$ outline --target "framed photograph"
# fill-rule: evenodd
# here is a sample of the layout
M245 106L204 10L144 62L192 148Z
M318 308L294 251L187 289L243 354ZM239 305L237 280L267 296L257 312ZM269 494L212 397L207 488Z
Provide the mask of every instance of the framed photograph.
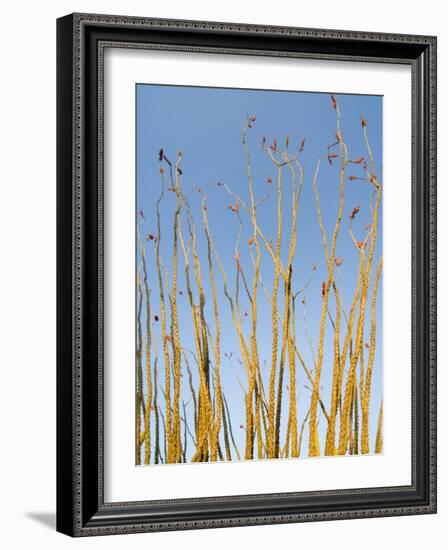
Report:
M58 415L57 530L72 536L81 536L431 513L436 512L436 41L434 37L82 14L72 14L57 20L58 262Z

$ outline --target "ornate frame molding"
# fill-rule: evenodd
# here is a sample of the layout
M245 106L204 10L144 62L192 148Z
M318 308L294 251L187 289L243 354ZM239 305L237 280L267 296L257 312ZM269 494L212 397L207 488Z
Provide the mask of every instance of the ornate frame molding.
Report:
M188 529L432 513L436 511L436 43L436 37L315 29L85 14L74 14L58 20L58 494L58 530L73 536L84 536L180 529ZM102 184L103 62L104 47L125 48L144 48L225 54L229 53L385 63L404 63L412 65L413 131L413 274L413 397L413 484L407 487L245 496L154 502L104 503L102 477L102 322L103 188ZM298 512L270 512L268 500L292 498L332 497L341 504L325 510L298 508ZM199 513L184 519L175 506L202 503L223 505L213 518ZM97 332L94 336L86 322L86 301L97 291ZM86 370L86 354L92 350L93 335L96 339L96 382ZM96 433L88 432L84 420L86 409L97 412ZM402 495L392 506L371 499L380 492ZM162 521L151 519L151 508L168 505L171 510ZM416 392L418 360L426 384L424 400ZM97 204L86 208L93 195L86 182L96 180ZM223 512L225 503L241 503L239 514ZM231 47L237 36L252 44L252 48ZM87 127L89 116L96 109L98 120L97 128ZM343 508L348 496L358 499L359 508ZM96 234L97 255L87 245L93 230ZM420 428L416 429L417 407L425 413ZM200 46L185 43L185 32L195 37ZM258 503L257 510L247 513L245 506L249 500ZM325 53L325 45L330 42L339 53ZM277 43L278 49L265 49L263 45ZM427 361L422 365L416 345ZM139 33L135 40L128 39L136 29ZM417 460L417 448L425 454ZM152 31L157 32L158 42L154 42ZM97 95L93 99L91 90L97 87ZM89 269L96 260L96 269Z

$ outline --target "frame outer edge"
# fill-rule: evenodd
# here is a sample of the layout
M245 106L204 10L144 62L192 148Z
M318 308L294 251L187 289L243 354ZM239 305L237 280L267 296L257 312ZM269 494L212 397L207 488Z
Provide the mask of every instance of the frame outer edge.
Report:
M157 19L75 13L58 20L58 50L70 44L70 59L61 52L58 59L58 97L67 95L68 77L64 64L73 63L70 81L73 92L70 111L72 136L70 143L72 159L62 161L61 149L67 146L67 110L58 107L58 138L64 145L58 148L58 257L64 245L70 244L71 293L71 303L67 305L66 292L61 299L60 290L66 288L66 256L58 259L58 324L66 325L69 314L62 308L70 305L71 352L70 389L70 434L73 440L67 443L68 420L58 419L58 476L64 481L58 484L58 530L72 536L85 536L185 529L196 529L277 523L300 522L431 513L436 512L436 428L435 407L436 371L436 130L436 37L297 28L179 20ZM430 379L429 412L429 501L426 505L377 509L257 516L253 517L142 524L125 524L108 527L82 525L82 420L81 416L82 402L82 319L82 210L82 103L83 99L82 28L88 23L121 26L142 26L148 28L207 31L299 36L314 38L354 39L362 41L375 41L418 44L428 47L430 58L428 69L429 101L429 112L426 119L429 126L430 155L428 161L429 189L429 264L426 269L430 277L429 288L429 375ZM63 359L67 352L66 341L58 331L58 393L67 397L67 368ZM63 184L70 172L73 193L70 199L70 236L64 216L67 212L67 183ZM58 418L67 411L60 394L58 398ZM69 24L71 31L71 38L62 35ZM70 488L67 482L67 470L70 474ZM65 276L59 274L65 268ZM71 454L68 459L68 448Z
M73 536L74 500L73 475L74 471L73 452L73 398L74 394L73 377L74 373L72 348L73 342L72 325L72 297L73 281L72 274L73 266L72 243L73 234L72 221L73 203L72 190L73 144L72 140L73 124L72 116L73 106L72 92L73 88L72 68L73 44L72 28L73 24L73 16L67 16L57 20L57 458L57 510L56 527L58 531Z

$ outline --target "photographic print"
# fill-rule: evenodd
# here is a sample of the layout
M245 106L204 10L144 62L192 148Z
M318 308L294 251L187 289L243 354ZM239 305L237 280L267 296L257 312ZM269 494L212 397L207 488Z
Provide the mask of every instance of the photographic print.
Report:
M136 244L136 465L290 458L383 453L381 280L382 272L382 96L136 84Z
M74 537L436 513L436 83L437 38L430 36L74 13L57 20L57 137L58 299L57 364L57 530Z

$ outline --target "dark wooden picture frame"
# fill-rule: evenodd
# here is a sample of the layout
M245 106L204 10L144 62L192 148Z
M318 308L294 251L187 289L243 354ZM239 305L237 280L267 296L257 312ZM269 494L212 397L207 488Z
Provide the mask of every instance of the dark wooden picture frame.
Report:
M57 530L72 536L84 536L181 529L188 529L432 513L436 513L436 38L432 37L172 20L84 14L72 14L57 21L57 255L58 330L57 341ZM102 421L103 385L103 205L102 162L103 147L102 90L104 43L119 43L121 47L154 47L174 50L259 55L352 61L409 64L412 69L412 430L412 482L410 486L381 488L185 499L165 501L129 502L104 503Z

